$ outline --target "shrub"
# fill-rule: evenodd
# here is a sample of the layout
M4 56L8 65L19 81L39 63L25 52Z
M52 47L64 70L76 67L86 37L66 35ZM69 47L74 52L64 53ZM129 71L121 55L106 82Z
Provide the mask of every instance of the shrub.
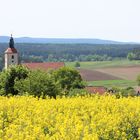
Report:
M80 63L78 61L75 63L75 67L78 68L80 67Z

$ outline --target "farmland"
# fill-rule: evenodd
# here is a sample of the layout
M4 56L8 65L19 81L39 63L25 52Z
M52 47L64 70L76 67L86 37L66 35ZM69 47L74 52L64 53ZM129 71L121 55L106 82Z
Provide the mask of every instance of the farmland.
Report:
M123 59L121 60L107 61L100 61L86 62L80 62L81 68L86 69L95 69L100 68L115 67L115 68L118 67L133 66L140 66L140 61L131 61ZM67 62L66 64L67 66L74 67L75 62Z
M94 96L81 97L65 98L61 98L57 97L57 99L38 99L30 97L23 97L25 96L17 97L9 97L11 98L4 97L0 97L0 121L0 139L9 140L7 139L16 140L18 139L23 140L33 140L38 139L42 140L47 139L53 139L76 140L82 139L86 140L95 139L93 140L104 139L109 139L113 140L122 139L139 139L140 135L140 101L140 97L134 98L123 98L117 99L113 96L99 96Z
M122 87L132 87L130 86L134 87L138 84L137 83L136 81L128 80L102 80L98 81L91 81L93 82L89 81L87 82L90 87L90 85L93 86L91 85L98 86L112 87L116 87L116 86L121 88Z
M125 87L128 86L135 86L137 85L136 80L137 77L140 73L140 61L135 61L121 60L117 60L115 61L110 61L92 62L80 62L80 69L78 69L82 76L85 81L88 81L89 86L90 85L107 86L107 87L116 85L117 86ZM74 67L75 62L69 63L71 62L65 64L68 66L73 67Z

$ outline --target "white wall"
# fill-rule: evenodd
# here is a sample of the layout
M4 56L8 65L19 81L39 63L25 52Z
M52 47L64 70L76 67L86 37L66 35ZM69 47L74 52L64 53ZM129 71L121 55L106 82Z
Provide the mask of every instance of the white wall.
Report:
M11 65L18 65L18 53L5 53L5 69L6 69ZM14 58L11 57L14 56Z

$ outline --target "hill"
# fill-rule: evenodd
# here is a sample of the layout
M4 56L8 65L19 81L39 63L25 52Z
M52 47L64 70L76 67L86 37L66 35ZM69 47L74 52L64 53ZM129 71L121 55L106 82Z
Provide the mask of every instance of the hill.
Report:
M21 37L19 38L15 38L15 42L18 43L42 43L46 44L44 43L57 44L123 44L126 42L120 42L108 40L97 39L83 38L84 39L80 38L82 39L78 38L80 39L69 38L65 39L67 38L37 38L25 37ZM0 43L5 43L9 42L9 37L7 36L0 36ZM128 44L131 42L127 42Z

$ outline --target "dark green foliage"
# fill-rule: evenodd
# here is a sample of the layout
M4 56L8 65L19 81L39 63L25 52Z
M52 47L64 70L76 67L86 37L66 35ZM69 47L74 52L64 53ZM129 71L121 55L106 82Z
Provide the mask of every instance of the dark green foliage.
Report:
M132 50L132 52L128 53L127 58L130 60L140 60L140 49L138 48L134 48L136 49Z
M54 74L55 81L59 83L62 89L66 91L67 92L71 89L79 88L79 89L84 87L84 84L82 79L81 76L77 70L70 68L66 67L62 67L64 68L60 68L59 70L54 71L53 76Z
M132 53L128 53L127 57L128 61L129 59L130 61L135 59L135 54L131 52Z
M75 67L78 68L80 67L80 63L78 61L75 63Z
M53 71L48 72L39 70L30 71L26 68L22 66L18 65L20 66L13 66L11 67L7 70L3 70L0 74L0 91L1 95L10 95L8 94L15 95L32 95L36 97L40 97L44 98L47 96L51 97L56 98L57 95L65 95L66 92L68 94L69 90L71 90L77 88L83 88L84 86L82 79L80 75L76 70L64 67L65 68L60 68L59 70Z
M140 86L140 76L139 74L137 78L138 86Z
M4 57L2 56L0 56L0 70L1 72L4 66Z
M88 91L87 91L84 89L73 89L69 91L68 96L84 96L89 94Z
M54 97L55 99L56 95L58 95L60 91L59 89L59 85L56 84L54 80L52 75L51 74L44 71L37 70L35 71L31 71L26 79L18 81L16 81L15 86L15 90L16 88L21 95L25 94L25 92L26 92L31 95L38 96L36 97L40 97L42 96L43 98L47 95L51 97Z
M17 49L19 53L20 59L23 62L31 62L54 61L64 61L62 62L69 61L102 61L111 60L117 57L122 58L126 58L128 53L133 51L135 48L139 50L140 46L139 44L95 44L30 44L21 43L19 44L15 44L15 48ZM0 46L0 56L3 57L4 53L8 46L9 45L5 43L1 43Z
M28 69L24 67L19 65L19 66L14 67L16 66L11 67L7 70L3 70L0 74L0 90L2 94L7 95L9 94L16 95L18 94L17 90L14 89L15 81L15 80L20 81L18 80L25 79L27 77L29 72Z
M109 91L113 91L113 94L115 94L117 98L124 97L133 96L131 97L136 96L136 92L133 87L122 88L114 87Z

